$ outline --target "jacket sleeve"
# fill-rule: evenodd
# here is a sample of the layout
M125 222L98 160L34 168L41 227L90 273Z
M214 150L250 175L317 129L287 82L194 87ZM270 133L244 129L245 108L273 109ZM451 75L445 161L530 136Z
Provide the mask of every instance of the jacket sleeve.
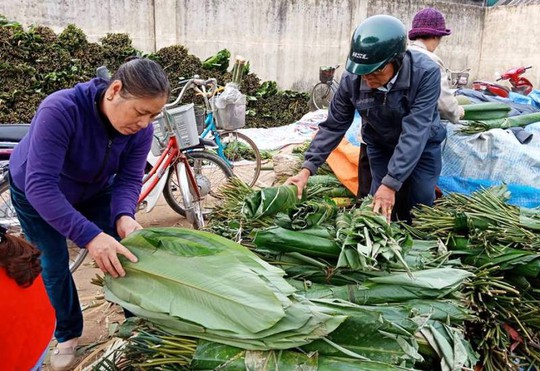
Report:
M150 150L153 134L153 126L149 124L149 127L138 133L127 149L122 155L120 163L119 171L115 176L112 190L111 209L111 220L115 223L118 218L123 215L134 217L138 199L141 191L142 183L147 156Z
M381 180L383 184L397 191L400 189L404 181L410 176L417 164L423 152L431 133L434 118L438 120L436 112L437 108L437 100L440 94L440 72L439 68L433 68L425 71L418 84L418 89L414 100L411 104L410 112L402 119L402 131L397 144L388 165L388 174Z
M64 236L72 240L79 246L84 247L102 231L96 225L87 219L71 205L60 189L59 184L60 176L69 146L71 134L74 129L70 118L55 108L49 107L39 109L32 123L32 133L26 166L25 191L26 198L43 219Z
M305 154L305 159L301 167L308 169L312 175L316 173L317 169L325 162L329 155L338 145L354 120L354 116L355 108L351 101L352 94L351 90L353 85L348 74L344 74L341 79L340 85L330 105L327 120L319 124L319 129Z
M463 108L458 103L456 98L450 90L450 86L446 69L443 64L441 67L441 91L438 102L438 108L441 118L449 121L455 124L459 124L459 120L462 116L464 112Z

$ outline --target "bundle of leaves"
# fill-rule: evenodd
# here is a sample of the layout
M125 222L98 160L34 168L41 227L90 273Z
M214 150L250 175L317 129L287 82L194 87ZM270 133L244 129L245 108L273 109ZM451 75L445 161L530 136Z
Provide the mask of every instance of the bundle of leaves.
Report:
M463 291L466 305L476 315L475 319L466 323L467 335L480 354L485 370L515 369L533 367L540 362L540 347L537 342L540 337L540 329L538 304L540 297L537 288L539 284L540 262L538 231L540 230L540 214L538 210L521 209L507 203L509 196L506 186L501 186L477 191L471 196L453 194L444 198L433 207L422 207L415 211L412 233L425 238L439 238L448 242L448 247L453 256L461 259L462 263L467 264L476 275Z
M136 264L123 259L122 264L127 274L122 280L105 277L106 298L174 334L195 337L252 350L286 349L303 345L327 335L338 327L347 317L294 294L296 289L284 280L284 271L265 262L246 248L227 239L206 232L177 228L150 228L133 233L121 242L139 258Z
M106 66L112 74L128 57L143 55L141 51L136 50L127 34L108 34L97 43L88 42L87 37L81 29L71 23L58 36L49 28L41 26L34 26L26 30L19 23L10 21L4 17L0 16L0 115L0 123L21 122L30 122L40 102L48 95L58 90L73 87L76 83L86 81L94 77L97 67ZM246 119L246 127L273 127L292 123L309 111L309 96L304 93L289 91L276 91L272 94L256 97L261 87L260 79L254 73L248 73L241 81L240 90L248 96L248 115ZM215 77L221 86L232 80L231 72L227 71L228 61L223 50L205 62L208 69L203 69L203 64L199 58L188 53L187 49L179 44L163 48L146 56L159 62L167 71L172 88L176 87L180 78L186 79L198 74L203 78ZM185 99L196 103L197 97L188 94Z

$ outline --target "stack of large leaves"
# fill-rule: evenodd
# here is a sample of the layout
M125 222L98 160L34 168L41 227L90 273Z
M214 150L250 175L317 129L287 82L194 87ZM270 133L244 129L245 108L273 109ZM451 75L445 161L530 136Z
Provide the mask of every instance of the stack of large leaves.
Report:
M298 349L258 351L245 349L203 340L198 340L177 335L158 328L148 322L135 318L129 318L119 329L116 336L125 339L120 347L115 345L115 350L107 351L107 356L94 365L95 370L138 369L151 369L227 370L232 371L255 370L298 370L321 371L348 370L381 371L400 370L412 370L392 363L347 356L328 343L322 342L318 344L321 350ZM378 332L377 337L385 340L382 349L379 343L369 342L368 333L362 330L365 348L361 353L371 349L383 358L397 360L401 357L406 358L406 354L396 341L388 341L388 336ZM371 328L390 329L388 333L397 331L390 328L389 324L375 318L378 313L366 316L362 312L358 315L359 321L363 317L370 322ZM355 336L350 336L352 332L345 329L340 337L352 339L358 338L359 322L354 329ZM387 345L391 342L396 345L392 348ZM362 343L357 343L356 351Z
M381 268L381 263L398 261L409 272L409 268L403 257L408 249L412 246L412 239L407 233L403 233L397 225L388 223L383 216L373 211L369 202L364 202L360 207L348 213L343 213L338 216L336 222L337 238L341 245L342 251L339 257L337 267L346 267L355 270L376 270Z
M295 205L294 207L290 208L288 213L290 220L292 230L300 230L310 228L324 224L327 222L334 222L338 209L335 203L329 199L327 200L319 201L309 200L303 203Z
M463 120L471 121L480 120L487 120L504 118L508 117L508 114L512 108L508 105L503 103L489 102L484 102L482 103L470 104L462 105L464 112Z
M309 298L323 298L328 299L335 298L358 304L378 304L402 302L413 300L446 298L459 291L466 279L474 276L470 272L460 269L445 267L411 272L410 274L404 273L389 273L367 278L360 284L352 284L340 286L323 285L313 284L307 287L294 281L288 281L299 289L302 294Z
M507 116L512 107L502 103L487 102L467 105L463 105L465 113L461 124L463 125L457 132L467 134L474 134L483 132L495 128L499 128L504 129L514 127L522 127L540 121L540 113L534 113L509 117Z
M313 228L301 230L293 230L275 226L255 231L253 242L259 249L268 249L284 253L299 253L304 255L318 258L329 259L334 262L340 254L341 250L330 230L326 228Z
M268 264L244 247L224 238L205 232L174 228L153 228L136 232L121 242L139 258L138 263L131 263L124 258L122 262L127 274L125 278L119 279L105 278L106 298L124 307L138 316L149 320L175 334L190 336L248 349L285 349L302 345L327 335L338 327L347 317L327 310L300 296L295 295L295 289L283 279L284 271Z

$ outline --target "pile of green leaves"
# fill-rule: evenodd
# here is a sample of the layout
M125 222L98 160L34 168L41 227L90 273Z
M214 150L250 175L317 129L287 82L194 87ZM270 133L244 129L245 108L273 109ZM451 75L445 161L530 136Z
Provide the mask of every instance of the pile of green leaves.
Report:
M144 55L159 62L167 71L172 88L176 87L179 80L189 78L196 74L204 78L215 77L221 85L232 80L232 74L227 71L230 54L225 48L203 62L197 57L190 54L184 46L178 45L169 46L147 55L133 47L130 37L126 33L107 34L97 43L89 43L83 31L75 25L69 24L58 36L50 28L37 25L25 30L20 23L10 21L0 15L0 116L0 123L30 122L42 100L48 95L58 90L72 87L77 83L87 81L95 76L96 67L105 66L113 73L124 62L127 57ZM246 119L246 127L271 127L289 124L299 119L308 111L309 96L304 93L275 91L264 96L256 96L261 86L260 79L252 72L243 77L240 86L241 91L248 96L248 115ZM186 99L196 100L195 96L186 96ZM271 85L276 83L267 81L266 85Z
M463 290L465 305L476 314L474 319L466 322L467 336L481 354L482 362L486 370L496 370L535 367L540 363L540 348L538 341L540 334L539 309L540 295L538 291L540 268L539 238L540 224L540 213L536 210L521 209L506 203L509 195L505 186L476 191L472 196L452 194L436 203L434 207L422 207L415 211L412 233L423 238L439 238L448 243L449 252L471 268L475 275Z
M105 276L106 299L120 305L140 317L148 320L174 334L195 337L252 350L283 349L300 346L327 335L339 326L347 318L336 311L330 311L300 296L294 295L296 289L283 279L284 271L266 263L246 248L227 239L205 232L176 228L149 228L132 234L121 242L139 258L136 264L123 259L122 263L128 275L120 280Z
M396 261L402 264L403 268L410 271L408 266L403 257L412 244L412 238L407 234L402 232L396 224L387 222L383 216L372 211L371 199L364 201L360 207L348 213L341 213L336 221L337 237L341 244L342 251L336 267L345 267L355 270L368 270L385 268L380 260L389 262Z

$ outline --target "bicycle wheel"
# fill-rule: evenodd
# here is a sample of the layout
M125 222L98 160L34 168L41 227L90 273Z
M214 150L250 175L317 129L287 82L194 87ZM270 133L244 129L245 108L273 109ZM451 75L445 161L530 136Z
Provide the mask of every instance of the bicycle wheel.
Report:
M201 214L206 218L210 215L214 207L218 205L221 201L217 194L218 188L222 185L226 183L227 179L233 176L233 172L223 159L216 155L205 151L193 151L186 154L193 173L195 177L201 198L200 205ZM186 208L176 173L176 169L171 169L168 175L167 182L163 192L166 202L174 211L183 216L186 216Z
M202 229L204 226L204 218L201 209L201 200L195 200L195 196L194 187L199 187L192 182L192 176L194 179L194 174L190 174L190 169L188 169L189 164L187 164L183 161L179 161L174 167L175 171L173 176L178 185L178 189L182 198L182 203L185 216L189 223L196 229Z
M230 165L235 176L244 181L247 185L251 186L255 185L261 170L261 157L259 149L251 139L245 135L236 131L221 131L219 133L221 142L223 146L223 152L227 161Z
M81 248L77 246L71 242L68 242L69 264L69 268L71 273L78 269L83 262L86 257L89 251L85 248Z
M319 82L313 88L311 94L312 101L316 109L328 109L331 101L334 95L334 90L331 84Z

